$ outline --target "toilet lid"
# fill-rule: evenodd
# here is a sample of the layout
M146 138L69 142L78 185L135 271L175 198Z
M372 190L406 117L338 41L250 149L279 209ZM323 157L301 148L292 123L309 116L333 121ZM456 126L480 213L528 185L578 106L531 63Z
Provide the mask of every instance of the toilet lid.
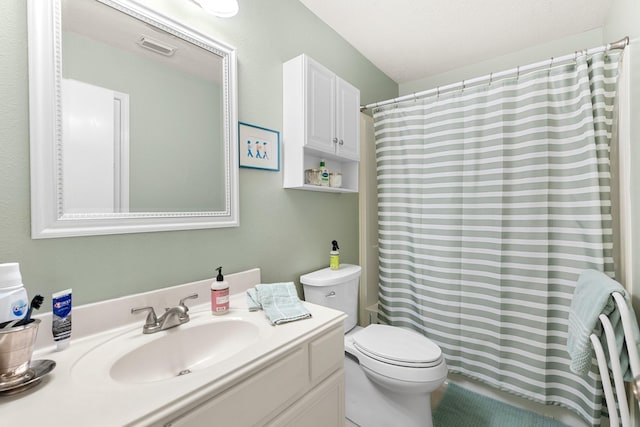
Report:
M442 358L441 349L429 339L414 331L402 328L385 325L374 324L367 327L353 335L354 346L360 351L368 356L386 363L403 366L418 367L429 367L440 362Z

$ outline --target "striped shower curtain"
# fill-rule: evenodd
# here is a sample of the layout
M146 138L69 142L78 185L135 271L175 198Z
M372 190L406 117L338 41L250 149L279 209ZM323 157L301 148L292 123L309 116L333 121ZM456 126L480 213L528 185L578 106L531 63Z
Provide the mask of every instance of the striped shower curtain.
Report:
M599 424L601 396L597 373L582 377L570 372L566 348L568 311L577 277L584 269L595 269L613 275L609 150L619 53L611 52L591 56L577 55L575 62L452 93L383 107L374 111L379 202L380 316L384 322L421 331L441 346L451 371L461 373L501 389L544 403L569 407L591 424Z

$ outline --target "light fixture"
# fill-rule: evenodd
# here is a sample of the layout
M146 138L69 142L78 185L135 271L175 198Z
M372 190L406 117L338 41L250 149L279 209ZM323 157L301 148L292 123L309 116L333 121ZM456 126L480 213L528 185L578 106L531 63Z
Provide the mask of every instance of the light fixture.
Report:
M140 46L147 49L165 56L172 56L178 48L144 35L141 35L136 43Z
M220 17L226 18L235 16L238 12L239 8L237 0L192 0L201 6L206 12L214 15Z

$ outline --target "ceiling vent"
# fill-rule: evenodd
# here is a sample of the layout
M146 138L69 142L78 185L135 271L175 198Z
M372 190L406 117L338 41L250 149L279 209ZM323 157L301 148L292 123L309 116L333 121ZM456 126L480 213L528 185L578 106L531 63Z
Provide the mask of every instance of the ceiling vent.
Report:
M138 45L142 47L150 50L156 53L166 56L172 56L178 48L144 35L142 35L137 42Z

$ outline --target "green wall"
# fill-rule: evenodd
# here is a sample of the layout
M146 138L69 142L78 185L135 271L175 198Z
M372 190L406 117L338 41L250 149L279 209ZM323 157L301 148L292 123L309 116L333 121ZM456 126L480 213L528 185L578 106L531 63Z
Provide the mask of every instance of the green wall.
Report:
M327 264L331 239L340 240L342 262L358 263L358 195L316 193L282 189L282 173L240 169L240 228L35 240L30 239L29 141L26 0L2 0L0 4L0 158L0 262L20 261L24 282L31 294L41 293L48 297L52 291L73 287L76 303L86 303L211 277L216 266L221 265L230 273L257 266L262 268L264 281L297 280L299 275ZM282 131L282 62L305 52L361 89L361 103L365 104L545 59L618 39L624 35L631 36L633 54L640 30L640 6L633 0L615 0L605 27L417 81L396 85L296 0L242 0L240 13L232 19L220 19L204 14L193 2L169 0L143 0L148 4L212 37L236 47L238 56L239 100L239 121ZM639 52L632 66L632 120L640 110L640 56ZM634 253L640 254L640 223L633 230ZM633 217L640 218L640 198L636 192L632 197ZM640 148L635 144L632 149L632 165L640 163ZM640 138L640 121L632 124L632 139ZM634 189L640 184L640 170L632 167ZM635 269L634 283L640 284L640 269Z
M75 302L81 304L212 277L216 266L222 265L227 273L260 266L265 281L297 280L301 274L327 265L331 239L340 241L342 262L358 263L358 199L356 194L331 194L282 189L282 173L240 168L240 227L236 228L30 240L29 123L26 0L2 0L0 4L0 211L0 262L20 262L23 280L31 295L40 293L48 297L53 291L73 287ZM296 0L242 0L240 13L232 19L220 19L205 14L193 2L169 0L144 0L150 5L212 37L236 47L238 56L239 100L239 121L282 131L282 62L302 53L308 54L360 89L363 104L397 96L399 87Z

